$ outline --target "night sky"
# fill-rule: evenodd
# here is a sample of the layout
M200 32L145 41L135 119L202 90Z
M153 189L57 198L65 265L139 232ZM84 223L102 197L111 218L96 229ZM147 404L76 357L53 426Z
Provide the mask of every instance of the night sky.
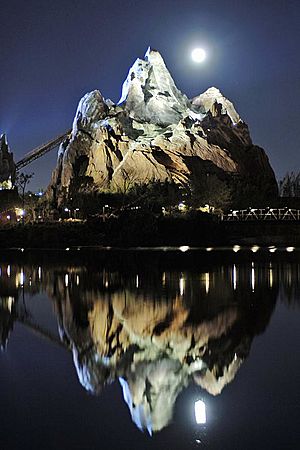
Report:
M120 98L121 87L129 68L137 57L143 57L148 45L160 51L178 87L191 98L212 86L216 86L234 103L242 118L248 123L254 143L265 148L278 179L288 171L300 169L300 154L298 150L300 138L300 59L299 55L300 33L300 0L294 0L147 0L132 1L72 0L0 0L1 25L0 30L0 132L6 132L16 160L33 148L70 128L79 99L88 91L99 89L104 97L116 101ZM30 187L34 190L48 185L51 170L55 166L56 154L55 150L27 168L36 173ZM208 57L205 63L197 65L191 61L190 52L196 46L207 48Z

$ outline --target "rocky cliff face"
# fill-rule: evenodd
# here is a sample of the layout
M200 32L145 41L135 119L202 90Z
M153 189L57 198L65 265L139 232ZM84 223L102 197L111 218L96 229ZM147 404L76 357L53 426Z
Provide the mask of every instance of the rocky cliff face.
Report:
M53 173L50 189L58 203L74 189L84 191L97 190L121 190L130 184L154 181L172 181L188 186L191 177L202 177L212 173L224 180L231 180L236 174L243 180L251 180L251 184L264 196L277 194L277 186L274 174L264 150L252 144L247 125L242 121L231 102L223 96L219 90L213 87L191 100L178 90L161 56L157 51L148 49L144 59L137 59L131 68L123 85L121 98L117 105L105 99L98 90L88 93L80 100L74 121L71 135L60 147L56 169Z
M12 187L14 183L16 174L15 164L13 159L13 155L10 151L5 134L0 136L0 187L7 189Z

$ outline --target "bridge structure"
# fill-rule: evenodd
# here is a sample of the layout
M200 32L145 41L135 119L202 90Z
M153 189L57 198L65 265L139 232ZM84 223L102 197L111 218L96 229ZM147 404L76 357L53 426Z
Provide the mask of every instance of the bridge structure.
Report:
M72 130L69 130L64 133L58 136L50 141L39 146L34 149L28 153L20 160L16 163L16 170L18 171L26 166L44 155L60 145L70 134Z
M291 208L272 208L268 207L266 208L252 208L237 210L230 211L229 213L222 216L222 221L233 222L258 221L300 221L300 210Z

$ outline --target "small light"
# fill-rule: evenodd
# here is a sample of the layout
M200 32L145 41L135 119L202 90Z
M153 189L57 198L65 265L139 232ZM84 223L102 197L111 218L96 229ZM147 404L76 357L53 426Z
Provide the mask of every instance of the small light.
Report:
M238 252L239 251L241 247L239 245L235 245L234 244L233 249L234 252Z
M206 250L208 252L212 251L214 249L211 247L207 247Z
M68 247L64 250L69 251L71 249Z
M64 211L67 212L70 210L68 208L64 208Z
M287 247L286 250L288 252L293 252L295 249L295 247L294 247L290 246L292 247Z
M251 247L251 251L254 253L256 253L259 249L260 247L256 245L255 245Z
M191 248L189 246L185 245L184 246L180 246L179 249L181 252L185 252L189 250Z
M195 402L195 415L196 423L199 424L205 424L206 422L206 407L205 403L201 400L199 400Z
M68 287L69 283L69 278L68 274L65 274L65 287Z
M269 251L270 253L274 253L277 249L275 246L271 246L270 248L269 246Z
M8 215L6 216L7 220L10 220L12 218L10 217L12 216Z

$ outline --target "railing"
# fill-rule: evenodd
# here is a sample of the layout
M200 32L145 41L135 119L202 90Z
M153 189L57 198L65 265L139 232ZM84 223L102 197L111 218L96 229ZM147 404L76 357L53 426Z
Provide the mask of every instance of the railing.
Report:
M223 221L255 221L257 220L262 221L266 221L270 220L275 221L300 221L300 209L282 208L247 208L249 209L235 210L231 211L227 214L223 214Z
M23 158L16 163L16 170L21 170L19 169L23 168L35 160L39 158L60 145L66 138L69 134L70 134L71 130L68 130L68 131L52 140L47 143L40 146L34 149L30 152L26 154Z

